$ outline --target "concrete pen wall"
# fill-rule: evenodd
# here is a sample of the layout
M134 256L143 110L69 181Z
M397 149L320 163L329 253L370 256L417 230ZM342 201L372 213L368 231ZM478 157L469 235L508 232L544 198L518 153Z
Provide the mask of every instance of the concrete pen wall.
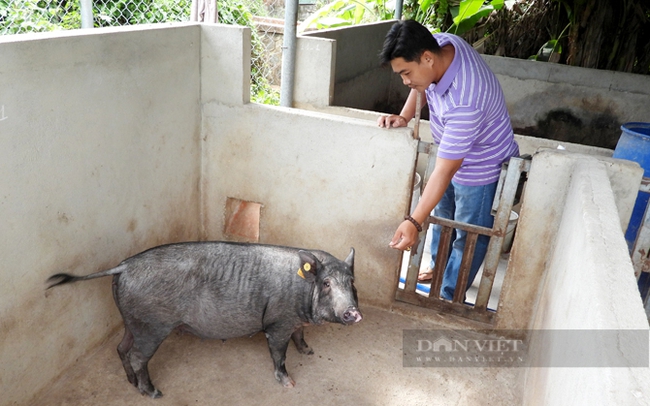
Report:
M2 404L26 404L29 397L110 336L118 327L121 319L112 299L110 277L45 291L45 279L57 272L87 274L115 266L124 258L158 244L199 238L200 146L199 64L200 30L196 27L139 27L0 37L0 103L4 108L4 118L0 123L0 258L0 351Z
M648 367L649 327L637 289L627 246L620 231L621 223L611 175L623 169L614 167L611 160L550 151L546 151L535 156L535 165L540 171L535 175L543 175L550 168L560 169L567 174L568 186L565 199L555 205L559 219L559 226L552 242L553 247L546 257L546 271L540 283L540 292L532 320L528 364L524 386L524 405L588 404L647 404L645 391L650 384L650 371ZM526 249L532 253L532 246L520 246L512 249Z

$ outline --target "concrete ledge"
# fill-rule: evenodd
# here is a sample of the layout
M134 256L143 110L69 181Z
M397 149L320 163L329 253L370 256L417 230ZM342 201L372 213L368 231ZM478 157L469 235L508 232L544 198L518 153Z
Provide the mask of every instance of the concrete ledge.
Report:
M540 365L556 365L569 360L581 361L579 348L594 348L601 352L603 364L615 366L639 363L639 347L626 340L625 334L616 335L623 330L639 330L648 333L648 324L638 292L630 259L620 226L615 198L606 166L595 159L585 159L576 164L573 170L553 251L550 256L533 325L533 330L581 330L582 343L558 342L552 334L533 334L529 348L530 364L525 383L524 405L569 404L646 404L649 400L643 389L650 386L650 373L647 356L647 340L645 359L640 360L647 368L606 367L600 368L534 368Z
M648 78L642 75L620 72L584 68L552 63L541 62L488 55L482 55L483 59L487 62L492 71L496 74L523 79L538 80L550 83L570 84L574 86L580 86L603 89L610 91L626 92L650 95L650 88L648 84Z

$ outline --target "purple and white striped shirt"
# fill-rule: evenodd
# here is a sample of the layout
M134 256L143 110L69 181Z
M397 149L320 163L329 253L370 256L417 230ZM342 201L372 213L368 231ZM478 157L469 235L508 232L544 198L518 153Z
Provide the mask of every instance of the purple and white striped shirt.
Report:
M463 159L462 165L452 180L462 185L475 186L490 184L498 180L502 163L511 157L519 155L519 149L514 137L502 90L496 77L482 58L468 43L456 35L442 33L433 35L441 47L450 44L455 48L455 55L452 62L438 84L431 84L425 91L430 113L430 125L432 136L438 147L437 157L454 160Z

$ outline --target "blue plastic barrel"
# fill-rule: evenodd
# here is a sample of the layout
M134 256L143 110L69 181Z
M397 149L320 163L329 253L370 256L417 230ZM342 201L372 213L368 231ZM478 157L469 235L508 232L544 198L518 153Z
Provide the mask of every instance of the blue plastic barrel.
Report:
M624 159L636 162L644 169L644 177L650 178L650 123L638 122L629 122L621 126L622 133L615 148L613 156L615 158ZM650 194L645 192L639 192L625 236L628 247L631 253L637 237L639 229L643 223L647 206L650 199Z

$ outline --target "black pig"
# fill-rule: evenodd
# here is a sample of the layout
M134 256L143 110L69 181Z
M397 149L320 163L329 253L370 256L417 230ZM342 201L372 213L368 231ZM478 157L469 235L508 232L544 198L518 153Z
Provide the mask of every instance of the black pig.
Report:
M333 322L349 325L361 321L353 274L354 248L344 262L325 252L257 244L245 244L225 242L186 242L155 247L122 261L117 267L85 276L75 276L63 273L51 276L47 282L54 282L50 287L66 283L113 275L113 296L124 322L125 334L117 349L128 379L141 393L156 398L163 395L152 385L148 371L148 362L164 339L177 327L203 338L226 339L265 332L274 366L276 379L285 387L293 387L295 383L284 368L289 339L293 340L300 353L313 354L303 337L303 325Z

